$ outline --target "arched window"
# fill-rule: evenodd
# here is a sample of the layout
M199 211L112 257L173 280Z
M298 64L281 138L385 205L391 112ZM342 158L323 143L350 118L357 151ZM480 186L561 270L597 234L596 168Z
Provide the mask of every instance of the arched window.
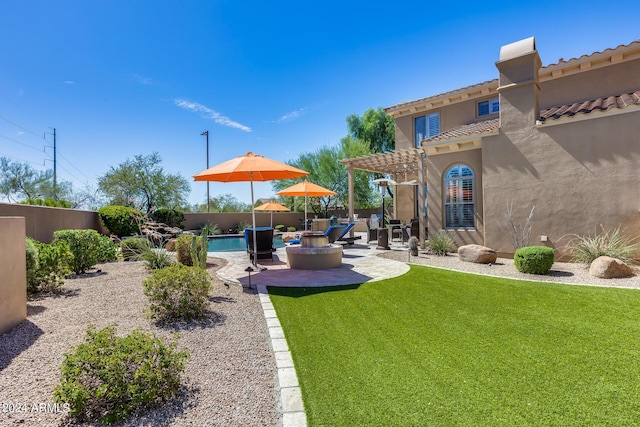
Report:
M475 209L474 204L474 175L472 170L467 165L461 164L456 164L447 170L444 182L445 216L446 228L474 227L474 213Z

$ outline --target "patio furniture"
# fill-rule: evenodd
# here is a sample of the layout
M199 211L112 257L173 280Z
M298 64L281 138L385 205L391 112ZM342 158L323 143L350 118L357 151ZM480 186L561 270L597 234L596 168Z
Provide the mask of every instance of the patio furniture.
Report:
M374 223L373 221L374 226L369 225L370 221L366 221L367 229L367 244L371 241L377 240L378 236L377 231L378 233L378 224L377 219L376 217Z
M344 230L340 236L336 239L336 241L341 242L345 242L348 246L352 246L353 245L355 240L361 239L361 236L356 236L352 237L348 236L347 235L355 225L355 222L351 222Z
M328 243L333 243L344 234L341 231L347 227L343 225L334 225L336 226L331 226L323 233L328 239ZM287 243L294 244L299 244L301 241L301 239L292 239ZM304 232L303 235L304 237Z
M256 241L255 247L253 240L253 229L249 228L245 229L244 234L247 245L247 252L249 253L250 259L253 262L258 259L269 259L273 260L273 254L276 250L273 245L273 229L269 227L260 227L255 229Z
M400 240L402 237L402 227L401 220L395 219L391 219L393 220L389 220L389 225L391 237L392 241L396 235Z

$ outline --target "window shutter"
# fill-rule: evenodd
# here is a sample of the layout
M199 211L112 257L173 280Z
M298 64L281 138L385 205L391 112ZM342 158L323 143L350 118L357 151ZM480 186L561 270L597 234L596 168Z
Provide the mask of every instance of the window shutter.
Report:
M428 116L428 136L431 137L436 135L440 133L440 115L439 113L435 113Z

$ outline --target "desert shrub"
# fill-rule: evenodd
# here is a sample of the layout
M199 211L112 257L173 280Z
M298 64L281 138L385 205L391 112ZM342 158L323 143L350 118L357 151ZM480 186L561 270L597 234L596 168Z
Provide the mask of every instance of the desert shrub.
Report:
M179 236L176 240L175 245L175 249L178 262L187 266L193 266L194 262L192 258L192 241L195 236L191 235L184 234ZM196 240L196 251L198 255L202 249L202 240L198 238Z
M98 262L100 263L117 261L117 253L118 245L110 238L108 236L100 235L98 242Z
M441 230L436 234L429 237L428 244L430 250L433 254L442 256L446 256L450 252L452 252L455 248L454 241L445 230Z
M206 223L201 227L200 232L205 234L206 236L213 235L218 235L222 234L222 232L219 228L217 224Z
M36 290L51 291L58 291L64 282L64 278L72 272L73 259L73 255L66 241L59 241L56 243L46 244L34 241L38 254L38 266L35 277L35 283L37 283Z
M419 240L416 236L411 236L408 241L409 248L412 256L418 256L418 252L420 244L419 245Z
M601 233L597 233L593 236L581 236L575 235L568 243L569 250L572 255L572 261L582 263L590 263L600 256L607 256L619 259L626 263L633 261L637 254L638 245L635 238L623 235L619 226L611 232L606 230L601 225Z
M239 222L236 228L238 233L243 233L246 228L252 228L252 224L251 223Z
M96 230L88 229L83 230L58 230L53 233L54 238L52 243L55 244L61 241L66 241L73 255L72 269L77 274L83 273L97 264L100 252L100 235Z
M54 391L54 398L57 403L69 405L71 414L81 420L98 420L103 423L111 423L125 418L131 413L157 404L177 394L185 361L189 356L185 350L176 350L176 343L166 344L159 338L135 330L130 334L121 338L115 335L116 329L113 325L98 331L90 324L86 333L85 341L64 355L64 360L60 368L62 373L61 379Z
M139 237L134 237L125 239L120 242L121 252L122 257L125 261L136 260L144 260L143 254L151 249L152 245L148 239Z
M288 227L287 228L287 232L294 232L296 231L296 227L290 226Z
M26 264L27 286L27 292L37 292L39 287L39 283L37 279L38 265L38 251L36 245L38 244L31 238L27 237L25 242L26 246Z
M189 267L181 264L177 264L153 272L151 276L144 280L143 285L145 295L149 298L150 305L149 310L150 317L163 321L179 319L187 320L204 316L208 305L208 298L211 287L210 278L206 270L196 267Z
M554 262L554 250L551 248L543 246L530 246L517 249L514 255L514 263L517 270L524 273L544 275L549 272Z
M176 227L184 229L185 216L183 212L179 210L171 209L157 209L150 214L151 218L155 221L168 225L172 227Z
M173 264L173 260L172 257L166 249L162 248L149 248L142 253L142 258L146 262L148 267L152 270L156 270L164 268L169 266Z
M282 232L285 228L285 226L281 224L277 225L273 228L279 232Z
M121 237L137 234L139 231L139 225L144 216L139 210L131 207L113 205L103 207L98 210L99 215L104 225L111 233Z
M72 208L72 203L68 201L60 199L59 200L48 198L43 199L41 198L29 198L25 201L19 203L23 204L32 205L53 207L66 208Z

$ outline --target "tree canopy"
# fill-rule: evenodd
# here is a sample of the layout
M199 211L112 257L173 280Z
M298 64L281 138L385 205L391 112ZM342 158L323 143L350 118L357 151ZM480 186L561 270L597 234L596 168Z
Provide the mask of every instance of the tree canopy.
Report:
M164 171L161 165L161 157L155 152L149 155L137 155L132 159L128 159L116 167L111 167L107 173L98 179L98 187L105 195L111 204L135 207L148 213L157 208L179 209L186 205L188 194L190 190L190 185L186 179L178 174L171 174Z
M303 153L298 159L288 162L291 165L309 172L307 180L338 193L334 196L316 197L308 198L308 210L318 215L327 216L328 211L346 206L348 202L348 170L338 161L341 159L366 155L370 153L368 144L348 136L341 139L339 146L325 146L312 153ZM355 171L354 178L354 195L356 207L370 207L375 197L372 193L369 183L369 173L362 171ZM301 206L304 204L304 197L282 197L283 203L293 210L302 210ZM300 179L273 181L272 186L276 193L300 181Z
M348 131L351 138L360 140L368 143L372 153L378 153L395 150L395 123L393 118L389 115L385 113L381 106L376 109L370 108L366 110L362 116L355 114L350 114L346 119Z

